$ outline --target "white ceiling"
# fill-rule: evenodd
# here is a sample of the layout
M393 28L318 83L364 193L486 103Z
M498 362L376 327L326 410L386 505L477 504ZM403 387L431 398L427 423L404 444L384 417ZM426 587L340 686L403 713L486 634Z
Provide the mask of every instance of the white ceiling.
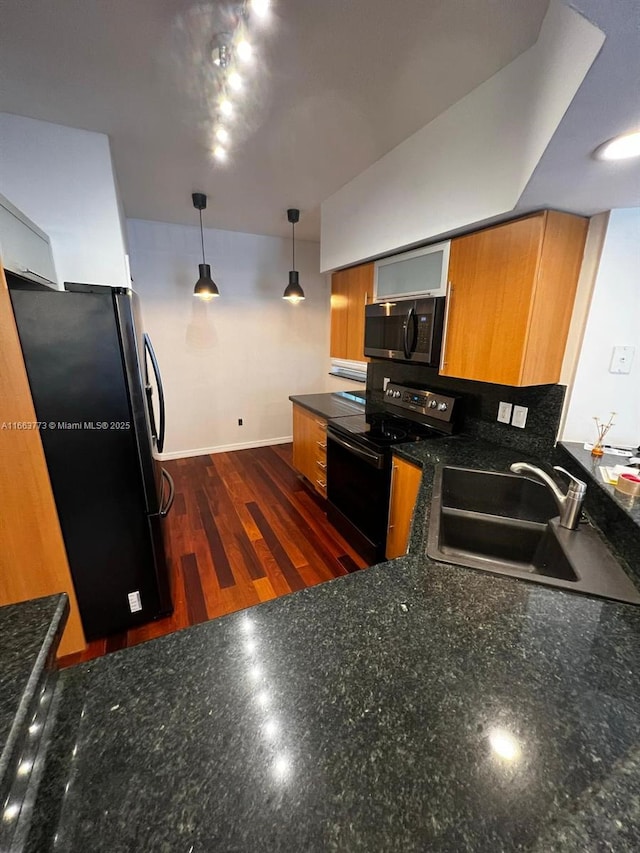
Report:
M319 204L332 193L516 57L535 41L549 0L275 0L272 24L257 36L263 61L253 78L245 111L235 130L236 141L230 161L222 167L211 158L212 109L216 88L209 53L211 36L224 27L225 4L216 2L190 4L179 0L54 0L3 0L0 30L0 110L109 134L126 216L194 225L196 217L189 194L198 189L210 195L205 225L254 233L289 235L285 208L301 207L300 238L319 239ZM637 0L617 0L618 5L637 4ZM581 0L582 5L598 6L597 0Z
M615 208L640 206L640 160L636 158L622 161L606 162L594 159L593 152L600 144L619 134L640 129L640 0L571 0L569 5L606 34L602 48L549 144L517 206L519 210L530 210L548 207L567 210L588 215Z

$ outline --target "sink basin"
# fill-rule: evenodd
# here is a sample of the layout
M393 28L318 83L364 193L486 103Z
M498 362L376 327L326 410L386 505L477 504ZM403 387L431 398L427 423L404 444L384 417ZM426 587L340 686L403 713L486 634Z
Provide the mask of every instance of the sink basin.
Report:
M640 595L594 529L584 524L574 531L560 527L557 506L547 487L520 475L438 465L436 470L427 549L428 556L436 560L507 575L632 603L640 603Z

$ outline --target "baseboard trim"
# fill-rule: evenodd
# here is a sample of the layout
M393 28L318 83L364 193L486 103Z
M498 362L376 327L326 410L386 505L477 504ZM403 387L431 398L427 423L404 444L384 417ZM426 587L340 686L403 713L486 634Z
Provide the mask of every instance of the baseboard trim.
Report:
M281 437L219 446L186 450L168 452L157 455L160 460L165 461L233 451L288 443L292 442L292 436Z

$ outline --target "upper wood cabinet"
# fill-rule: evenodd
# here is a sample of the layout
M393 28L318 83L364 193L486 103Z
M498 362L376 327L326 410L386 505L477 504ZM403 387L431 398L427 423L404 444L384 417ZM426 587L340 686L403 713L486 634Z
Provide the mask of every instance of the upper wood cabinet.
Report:
M454 239L451 244L449 273L450 287L440 375L515 386L525 386L558 383L588 227L588 219L551 210L534 215Z
M374 265L370 263L335 272L332 276L331 297L331 332L330 357L358 361L365 361L364 351L364 306L373 299L373 281Z

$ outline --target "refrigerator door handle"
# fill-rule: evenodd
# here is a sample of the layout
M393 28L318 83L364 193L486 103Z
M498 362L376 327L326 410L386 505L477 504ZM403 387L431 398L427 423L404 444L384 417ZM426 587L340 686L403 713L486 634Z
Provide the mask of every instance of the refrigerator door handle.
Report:
M175 489L174 482L170 474L162 467L161 471L164 483L165 479L169 488L169 492L166 503L161 509L159 513L161 518L165 518L169 512L173 504L175 496ZM164 487L163 489L163 498L164 496Z
M161 376L158 363L156 357L151 341L148 334L144 332L144 344L146 352L150 358L155 376L158 391L159 409L159 418L160 420L158 434L156 440L158 452L162 452L164 447L165 427L165 402ZM146 386L149 404L152 429L155 433L155 421L151 399L152 392L147 377ZM145 360L145 372L146 370L146 358Z

